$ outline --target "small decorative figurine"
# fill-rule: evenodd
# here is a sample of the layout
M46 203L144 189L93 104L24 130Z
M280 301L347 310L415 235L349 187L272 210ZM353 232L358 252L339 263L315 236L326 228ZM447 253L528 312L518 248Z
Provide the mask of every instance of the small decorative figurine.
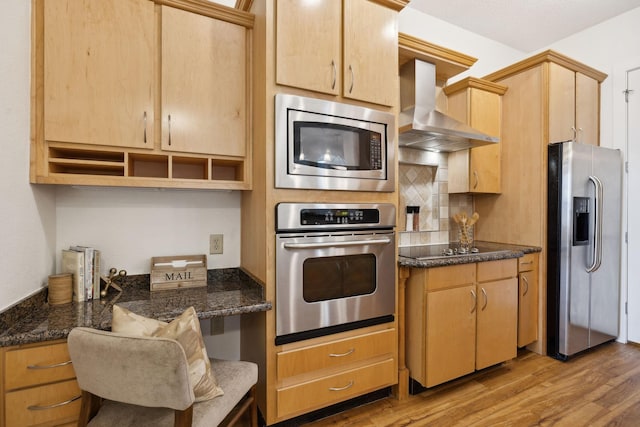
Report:
M105 281L106 285L104 289L100 293L101 297L106 297L109 287L113 287L120 292L122 292L122 288L114 281L117 279L126 277L127 273L124 269L119 271L115 268L111 268L109 271L109 276L101 276L101 279Z

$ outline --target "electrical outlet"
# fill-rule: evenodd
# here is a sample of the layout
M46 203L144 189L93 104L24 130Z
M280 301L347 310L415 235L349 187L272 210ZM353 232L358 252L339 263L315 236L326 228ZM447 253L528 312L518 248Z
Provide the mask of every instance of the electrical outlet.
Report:
M221 234L213 234L211 235L210 236L210 254L222 254L223 252L223 235Z

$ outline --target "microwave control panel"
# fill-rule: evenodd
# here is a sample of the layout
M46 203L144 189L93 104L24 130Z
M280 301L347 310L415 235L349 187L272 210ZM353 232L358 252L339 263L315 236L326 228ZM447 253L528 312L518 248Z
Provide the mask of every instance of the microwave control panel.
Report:
M307 225L325 225L348 224L375 224L379 223L380 218L378 209L341 209L304 209L300 211L300 224L304 226Z

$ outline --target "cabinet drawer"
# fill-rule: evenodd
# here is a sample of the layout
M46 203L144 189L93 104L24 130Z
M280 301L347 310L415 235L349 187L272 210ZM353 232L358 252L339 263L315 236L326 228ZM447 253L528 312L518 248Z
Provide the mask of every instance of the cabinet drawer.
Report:
M478 282L482 282L502 279L514 277L517 277L517 259L507 259L503 260L482 262L477 263L477 278Z
M439 267L426 269L427 279L427 291L432 291L470 284L474 283L476 280L476 267L475 263L470 263L468 264L463 264L443 267Z
M526 254L522 257L518 259L518 268L519 272L525 271L529 271L533 270L535 266L536 254L530 253L532 254Z
M393 355L396 347L396 329L390 329L332 342L279 353L277 355L277 375L279 380L301 374L329 368L336 368L351 363L360 361L387 354Z
M397 383L397 370L394 359L388 359L376 363L296 385L277 390L277 418L293 416L326 406Z
M75 378L75 375L68 351L66 342L62 342L58 344L51 344L40 346L23 348L19 348L15 350L10 350L5 353L5 390L11 390L24 387L69 379Z
M56 425L77 420L80 411L81 399L81 392L75 379L67 381L10 392L5 394L6 422L6 427L20 427L36 425Z

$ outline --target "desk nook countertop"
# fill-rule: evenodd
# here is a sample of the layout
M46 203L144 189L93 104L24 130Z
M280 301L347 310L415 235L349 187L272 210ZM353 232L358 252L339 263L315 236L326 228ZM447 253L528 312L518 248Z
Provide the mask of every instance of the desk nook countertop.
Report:
M138 314L164 321L172 321L190 306L194 307L200 319L271 310L272 302L264 300L263 286L240 269L230 269L208 270L206 287L156 291L149 291L149 275L127 276L122 283L122 293L110 288L108 295L104 298L87 302L52 305L48 305L46 288L27 298L19 303L0 313L0 347L25 344L65 338L73 327L82 326L110 331L113 305L117 304Z

